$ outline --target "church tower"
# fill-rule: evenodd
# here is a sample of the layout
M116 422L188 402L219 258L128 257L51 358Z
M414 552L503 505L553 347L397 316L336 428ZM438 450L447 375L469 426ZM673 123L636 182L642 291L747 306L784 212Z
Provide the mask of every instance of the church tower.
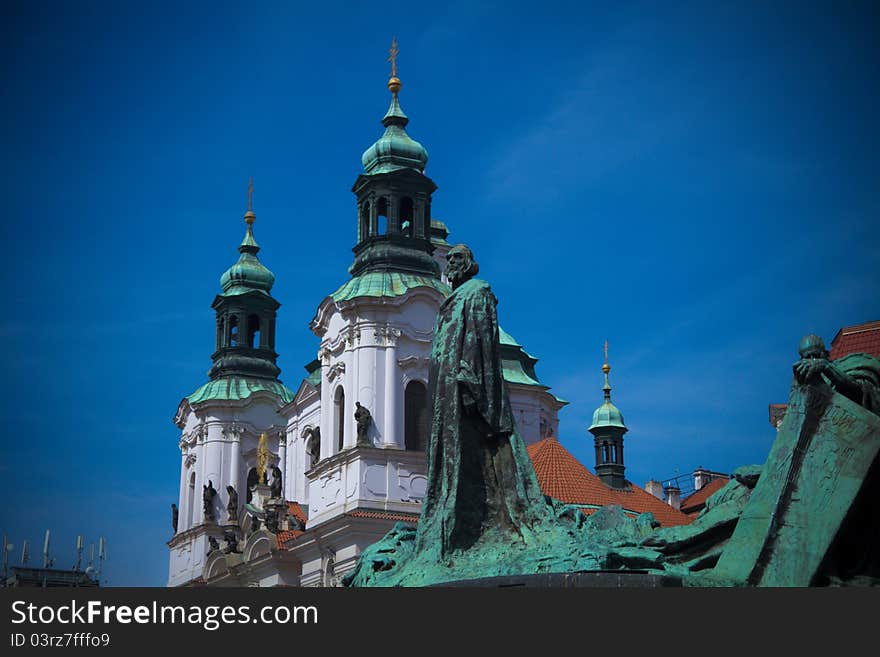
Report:
M600 479L608 486L615 489L622 489L626 487L624 459L624 441L623 436L628 430L624 423L623 416L619 410L611 401L611 388L608 377L611 370L608 360L608 344L606 340L604 348L605 352L605 361L601 369L605 375L604 394L604 401L601 406L596 409L593 415L592 423L588 430L594 435L594 440L596 464L595 470Z
M434 321L441 302L452 291L441 279L441 265L435 258L435 247L445 247L446 226L431 223L431 201L437 186L424 172L429 157L425 148L407 134L408 119L400 103L401 80L397 77L396 44L391 46L390 106L381 121L385 132L361 155L363 169L354 182L353 262L349 268L350 279L320 303L310 328L321 341L313 374L300 388L293 403L281 411L287 418L292 458L287 458L293 477L291 493L308 505L308 526L321 535L323 528L351 521L363 513L404 514L404 519L417 516L425 488L425 452L429 431L427 381ZM331 559L338 573L354 565L358 554L370 542L340 543L328 536L320 542L329 552L303 564L303 585L309 585L319 572L327 573L325 562ZM357 529L357 535L367 536L366 529Z
M249 486L257 467L257 447L261 436L265 434L269 444L269 462L284 470L285 456L285 420L277 412L294 397L278 378L280 371L276 363L275 340L276 312L280 305L270 294L275 276L258 260L259 247L252 232L256 216L252 208L252 183L249 187L248 209L244 216L246 233L238 249L240 258L221 277L221 292L211 304L216 313L215 344L208 382L180 402L174 420L180 431L181 468L179 494L174 521L174 534L168 544L171 551L169 585L185 584L204 576L207 555L215 542L221 543L228 529L241 539L244 534L242 525Z
M237 377L263 379L267 381L277 381L280 370L276 364L277 355L274 350L275 338L276 311L280 305L270 294L275 276L256 258L260 248L254 238L253 227L256 217L252 207L252 182L249 186L249 205L244 217L247 228L245 236L238 249L241 257L221 277L222 293L217 296L212 305L216 313L217 330L216 337L216 349L212 357L214 363L208 375L212 381Z

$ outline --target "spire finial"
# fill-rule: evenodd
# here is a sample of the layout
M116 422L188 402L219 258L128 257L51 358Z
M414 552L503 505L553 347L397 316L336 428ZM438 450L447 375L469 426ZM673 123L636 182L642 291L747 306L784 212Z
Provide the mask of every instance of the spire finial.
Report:
M602 370L605 376L605 383L603 387L605 398L606 400L610 401L610 393L611 389L608 377L611 368L608 362L608 342L606 338L603 349L604 353L604 363L602 367Z
M252 202L253 192L254 190L252 177L250 177L248 187L248 209L245 215L244 219L250 228L253 224L256 218L255 214L253 211Z
M397 68L396 59L399 52L397 45L396 37L393 37L391 47L389 50L390 55L387 61L391 62L391 75L388 83L388 87L391 92L396 95L402 87L402 83L397 76Z

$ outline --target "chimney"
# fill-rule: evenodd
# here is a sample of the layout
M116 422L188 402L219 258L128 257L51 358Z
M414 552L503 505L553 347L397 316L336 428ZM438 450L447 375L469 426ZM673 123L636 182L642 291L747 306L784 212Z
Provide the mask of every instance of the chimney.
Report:
M661 482L652 479L645 483L645 490L652 495L660 500L664 500L664 496L663 489Z
M664 486L665 499L666 503L676 509L680 509L681 498L680 500L681 491L679 487L671 483Z
M697 491L699 490L711 481L712 481L713 477L710 471L704 469L700 466L693 472L694 481L694 490Z

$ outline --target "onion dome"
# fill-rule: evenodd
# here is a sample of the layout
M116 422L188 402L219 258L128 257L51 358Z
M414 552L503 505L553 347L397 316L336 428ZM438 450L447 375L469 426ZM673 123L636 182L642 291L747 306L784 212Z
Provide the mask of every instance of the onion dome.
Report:
M370 147L363 153L362 162L366 174L384 173L409 168L423 173L428 159L428 154L425 148L407 134L405 127L410 121L399 105L398 93L403 83L393 74L388 83L388 87L392 94L391 104L381 123L386 127L385 133Z
M249 193L249 207L243 218L247 224L247 230L244 238L238 250L241 254L237 262L228 269L221 277L221 287L225 296L231 296L252 291L259 291L269 294L275 280L274 274L261 263L257 257L260 248L253 236L253 224L256 218L252 208L251 196Z
M627 428L624 423L624 419L621 412L611 401L611 388L608 377L611 368L607 361L607 354L606 361L602 366L602 370L605 375L605 383L603 387L604 395L604 402L594 412L591 426L587 429L590 431L607 427L611 427L621 429L625 432Z

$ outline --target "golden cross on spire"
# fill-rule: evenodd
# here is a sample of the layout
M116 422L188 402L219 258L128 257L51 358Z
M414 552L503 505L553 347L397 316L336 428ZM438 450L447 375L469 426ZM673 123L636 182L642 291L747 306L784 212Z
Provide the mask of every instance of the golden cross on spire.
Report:
M252 204L252 198L254 189L252 177L249 178L248 193L248 211L251 212L253 211Z
M607 338L604 343L604 362L607 363L608 361L608 343Z
M601 370L605 373L606 379L606 386L608 381L607 376L611 369L608 363L608 343L607 338L604 343L604 348L603 346L604 354L604 363Z
M392 44L390 50L389 49L390 56L387 61L391 62L391 77L397 77L396 58L399 52L397 47L396 36L392 40Z

